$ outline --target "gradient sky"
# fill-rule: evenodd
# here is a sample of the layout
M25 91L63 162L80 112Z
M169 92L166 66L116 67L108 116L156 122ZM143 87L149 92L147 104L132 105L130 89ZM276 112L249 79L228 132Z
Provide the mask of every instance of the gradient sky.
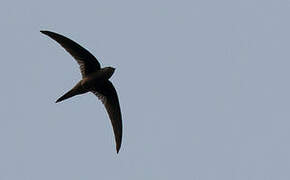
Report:
M1 0L0 5L0 46L1 52L0 79L1 83L0 136L0 180L94 180L98 179L115 180L174 180L178 179L197 180L290 180L290 87L289 83L290 71L290 0L204 0L184 1L152 0L142 1L124 0L120 1L102 0L65 1L53 0L46 1L34 0L19 1L11 0ZM51 30L64 35L78 42L98 58L102 66L112 66L117 69L111 79L118 92L123 116L124 132L122 148L117 156L115 149L115 144L111 125L102 103L92 94L78 96L58 104L53 103L77 82L81 77L77 63L57 43L40 33L39 30Z

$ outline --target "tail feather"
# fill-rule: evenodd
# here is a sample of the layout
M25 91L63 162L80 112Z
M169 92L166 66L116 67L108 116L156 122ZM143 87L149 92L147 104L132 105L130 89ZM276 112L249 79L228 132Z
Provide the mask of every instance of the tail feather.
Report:
M69 91L62 96L58 99L57 99L56 103L60 102L64 100L74 96L77 95L74 89L73 89Z
M89 91L84 90L83 87L82 88L80 81L76 86L62 96L58 99L57 99L56 103L60 102L76 95L82 94L87 92Z

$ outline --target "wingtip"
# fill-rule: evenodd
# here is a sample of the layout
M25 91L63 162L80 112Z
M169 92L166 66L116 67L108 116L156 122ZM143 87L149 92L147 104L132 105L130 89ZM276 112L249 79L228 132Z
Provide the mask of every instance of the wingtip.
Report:
M53 32L45 30L40 30L40 32L46 35L53 33Z
M122 146L118 145L116 147L117 155L119 152L121 147Z

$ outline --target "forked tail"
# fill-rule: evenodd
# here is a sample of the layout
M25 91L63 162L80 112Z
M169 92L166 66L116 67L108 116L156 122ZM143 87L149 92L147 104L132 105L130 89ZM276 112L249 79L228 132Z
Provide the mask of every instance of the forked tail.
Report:
M87 92L89 92L85 90L81 85L81 81L77 84L76 85L76 86L62 96L58 99L57 99L56 103L60 102L64 100L74 96L77 95L82 94Z

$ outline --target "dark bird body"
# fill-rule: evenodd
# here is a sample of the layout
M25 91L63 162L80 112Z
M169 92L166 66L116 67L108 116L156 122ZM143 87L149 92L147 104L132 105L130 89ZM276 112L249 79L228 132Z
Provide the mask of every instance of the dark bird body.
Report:
M44 34L50 37L56 41L68 52L75 58L80 67L82 78L73 88L58 99L56 103L60 102L71 97L89 92L91 92L97 96L102 102L105 106L112 124L115 136L117 154L119 151L121 146L122 136L122 123L121 112L118 98L117 93L113 85L109 80L112 75L113 75L115 68L109 67L101 68L99 63L95 57L88 51L75 42L59 34L53 32L47 31L40 31Z

